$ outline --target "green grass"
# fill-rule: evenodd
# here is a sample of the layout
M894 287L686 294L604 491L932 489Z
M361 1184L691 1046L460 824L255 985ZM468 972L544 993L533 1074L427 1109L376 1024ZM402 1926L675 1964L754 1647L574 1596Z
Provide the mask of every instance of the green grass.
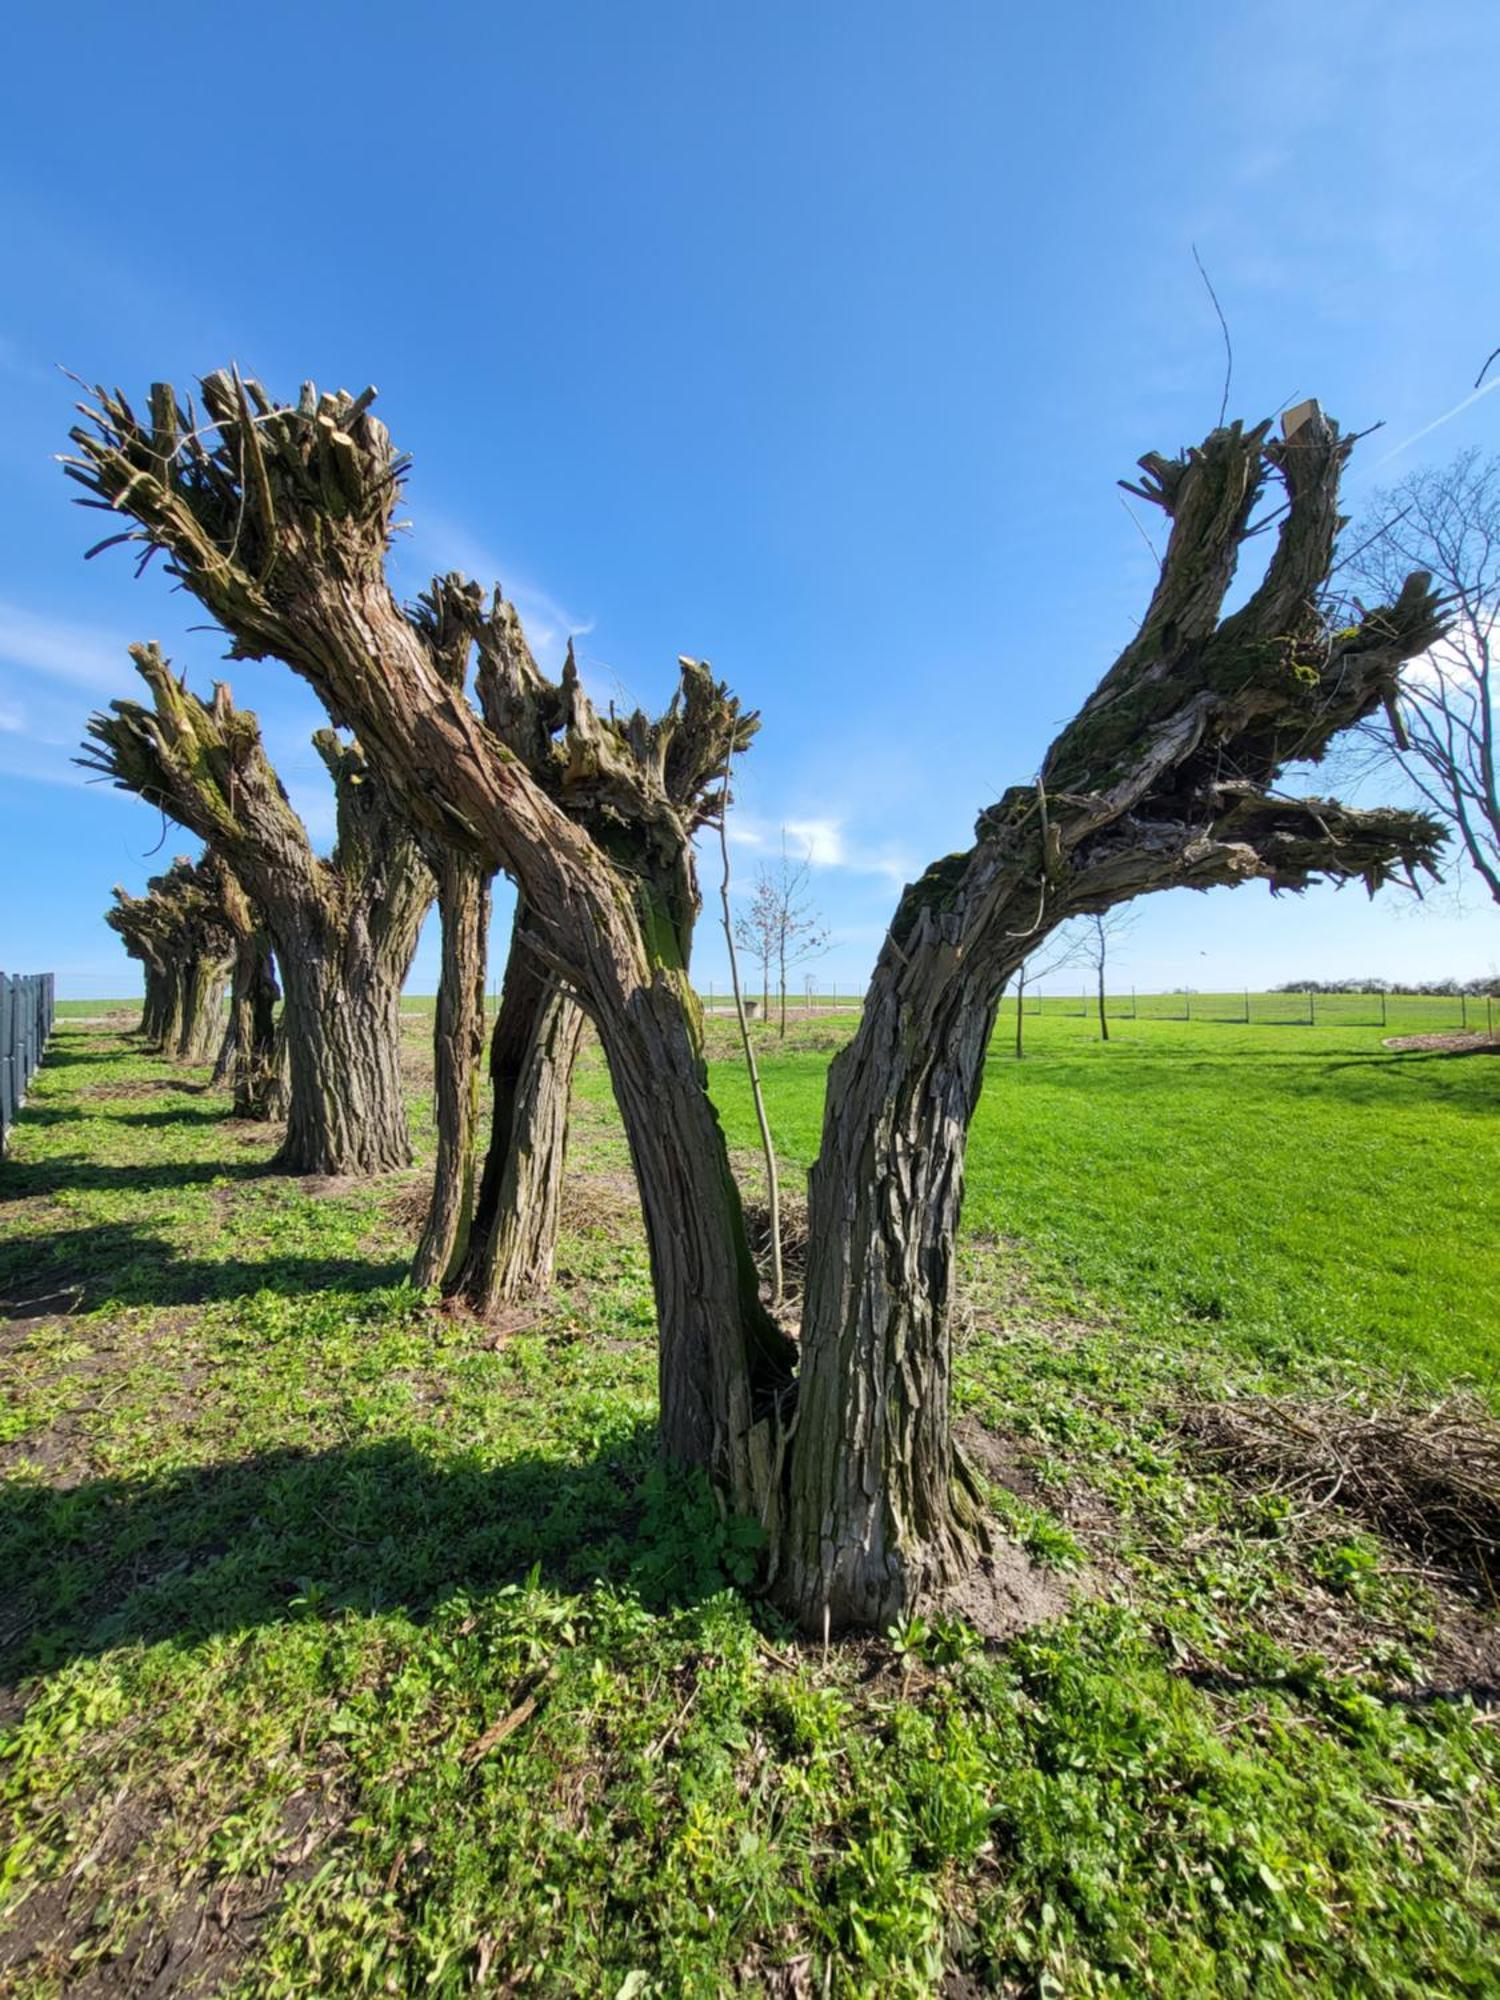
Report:
M1104 1051L1065 1020L1043 1022L1026 1065L994 1059L974 1145L958 1396L972 1444L1003 1443L993 1499L1008 1530L1074 1597L1055 1622L1000 1648L941 1618L879 1641L806 1647L734 1587L752 1552L703 1492L655 1470L652 1311L639 1230L620 1199L624 1150L595 1057L580 1079L570 1214L554 1296L494 1329L440 1314L402 1282L422 1168L387 1183L309 1187L263 1175L271 1135L234 1123L203 1077L142 1058L111 1033L63 1026L0 1174L0 1461L0 1981L7 1995L157 1989L299 1994L925 1995L954 1990L1061 1995L1489 1994L1500 1947L1500 1746L1494 1724L1493 1618L1337 1510L1311 1514L1207 1472L1177 1423L1184 1398L1345 1381L1357 1357L1430 1373L1483 1372L1493 1334L1494 1119L1487 1061L1389 1061L1372 1034L1289 1041L1142 1024ZM811 1023L765 1057L774 1114L791 1158L811 1155L833 1023ZM408 1044L418 1147L432 1144L420 1022ZM736 1145L750 1138L735 1070L713 1072Z
M1434 1384L1469 1375L1493 1394L1500 1378L1500 1059L1385 1049L1378 1028L1276 1029L1145 1021L1114 1023L1107 1048L1091 1022L1051 1015L1027 1023L1027 1057L1017 1063L1002 1031L991 1054L968 1153L967 1229L1018 1243L1035 1272L1116 1304L1146 1336L1200 1326L1253 1359L1273 1366L1363 1362ZM768 1035L760 1046L773 1128L795 1168L810 1164L817 1146L828 1051L779 1045ZM733 1143L748 1149L756 1136L743 1074L721 1037L714 1083Z

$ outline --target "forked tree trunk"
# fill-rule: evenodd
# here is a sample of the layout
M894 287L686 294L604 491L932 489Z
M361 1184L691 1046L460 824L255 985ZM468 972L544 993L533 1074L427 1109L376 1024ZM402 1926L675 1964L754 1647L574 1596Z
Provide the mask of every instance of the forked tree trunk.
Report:
M307 939L301 950L282 947L278 953L285 989L285 1021L290 1080L287 1131L274 1165L284 1172L325 1175L379 1174L409 1165L410 1152L399 1062L399 1003L405 964L393 968L352 934L340 940Z
M434 1034L434 1109L437 1143L432 1202L414 1261L413 1282L423 1287L443 1281L464 1251L473 1203L475 1142L485 1025L484 1012L487 943L491 902L490 871L482 864L450 849L443 852L437 869L442 958Z
M774 1585L779 1602L808 1630L890 1625L931 1589L968 1567L984 1545L981 1517L951 1437L951 1310L955 1242L963 1191L965 1138L977 1099L998 996L981 1000L951 981L926 995L901 988L907 969L887 950L876 970L857 1037L832 1065L822 1148L811 1177L805 1333L786 1523Z
M553 1275L566 1157L567 1126L573 1074L584 1023L583 1011L536 957L525 937L526 908L518 899L489 1062L492 1109L491 1131L465 1255L447 1290L479 1317L547 1289Z

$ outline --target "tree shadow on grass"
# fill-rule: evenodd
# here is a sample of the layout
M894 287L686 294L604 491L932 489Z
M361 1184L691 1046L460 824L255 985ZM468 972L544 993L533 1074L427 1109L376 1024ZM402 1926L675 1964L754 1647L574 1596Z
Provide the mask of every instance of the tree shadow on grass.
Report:
M49 1043L42 1062L42 1070L91 1064L116 1063L131 1055L148 1053L143 1049L123 1049L118 1047L96 1048L73 1047L69 1045L74 1039L82 1041L84 1037L66 1037L61 1044L55 1039Z
M260 1158L171 1161L148 1164L129 1162L101 1162L83 1155L67 1154L26 1162L7 1161L0 1182L0 1200L19 1200L69 1190L117 1190L123 1192L148 1192L226 1181L241 1181L270 1175L269 1161Z
M407 1261L292 1255L269 1248L263 1260L198 1258L181 1254L169 1241L135 1225L114 1222L0 1244L0 1322L66 1312L91 1311L101 1306L171 1306L227 1299L266 1290L289 1296L329 1289L358 1292L400 1283L410 1272Z
M203 1638L346 1609L365 1612L401 1607L419 1617L456 1589L483 1591L522 1577L535 1564L548 1582L568 1589L628 1574L642 1478L654 1458L657 1427L646 1422L583 1463L536 1453L485 1466L472 1453L438 1461L399 1439L314 1452L286 1449L146 1480L98 1479L64 1490L33 1486L0 1494L0 1571L6 1578L5 1608L0 1611L0 1678L7 1681L130 1641L193 1643Z
M182 1126L219 1124L232 1119L234 1114L232 1101L226 1097L220 1102L208 1105L187 1105L143 1111L111 1112L107 1114L112 1123L149 1128L167 1128Z

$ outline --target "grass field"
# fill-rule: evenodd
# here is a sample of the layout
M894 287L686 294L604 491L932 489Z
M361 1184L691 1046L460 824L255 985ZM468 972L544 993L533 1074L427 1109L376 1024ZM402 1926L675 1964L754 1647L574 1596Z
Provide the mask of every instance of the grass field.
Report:
M1266 1365L1362 1361L1434 1382L1469 1374L1493 1391L1500 1375L1500 1062L1430 1051L1387 1051L1377 1030L1334 1027L1290 1031L1145 1020L1117 1022L1104 1049L1094 1023L1050 1013L1027 1023L1026 1058L1017 1063L1002 1035L992 1050L969 1153L968 1228L1019 1244L1033 1273L1123 1306L1143 1334L1200 1325ZM780 1060L769 1036L764 1060L779 1146L803 1169L816 1152L828 1051L795 1048ZM726 1046L714 1081L734 1140L748 1148L755 1134L742 1072Z
M1500 1947L1500 1657L1493 1607L1349 1514L1228 1480L1206 1463L1181 1423L1185 1404L1270 1389L1303 1396L1495 1380L1498 1062L1383 1050L1377 1029L1270 1030L1137 1021L1102 1049L1082 1021L1042 1017L1022 1065L994 1053L972 1147L959 1366L964 1435L1003 1522L1055 1592L1057 1616L1004 1647L938 1619L877 1640L808 1648L732 1587L746 1552L703 1493L654 1470L651 1298L620 1138L597 1059L579 1079L567 1234L556 1293L496 1328L444 1316L403 1284L423 1173L372 1184L291 1184L263 1174L273 1135L235 1122L196 1074L141 1057L109 1025L63 1025L0 1175L0 1578L0 1991L24 1996L90 1992L692 1994L1474 1994L1494 1992ZM790 1164L812 1155L825 1062L848 1023L815 1020L762 1049L773 1117ZM752 1134L727 1023L713 1023L714 1086L737 1148ZM419 1146L431 1147L424 1022L412 1015L407 1052Z

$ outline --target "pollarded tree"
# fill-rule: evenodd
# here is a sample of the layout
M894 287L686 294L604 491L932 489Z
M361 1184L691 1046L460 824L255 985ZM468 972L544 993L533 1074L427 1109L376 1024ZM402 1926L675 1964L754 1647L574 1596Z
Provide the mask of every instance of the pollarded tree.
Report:
M179 856L168 871L150 879L145 898L133 898L118 886L106 920L145 967L147 992L140 1031L152 1047L185 1063L202 1063L216 1049L223 1030L222 1010L225 985L233 958L233 935L221 902L217 876L207 854L198 863Z
M1374 891L1395 869L1433 868L1443 829L1424 813L1350 808L1278 789L1285 768L1319 760L1332 739L1389 700L1401 665L1441 633L1441 606L1421 573L1356 627L1330 630L1317 609L1340 523L1337 489L1352 443L1314 408L1290 437L1273 441L1269 425L1220 427L1182 457L1147 456L1139 491L1171 524L1159 580L1139 631L1047 754L1035 783L1013 788L979 818L972 847L936 863L902 897L875 970L856 1035L831 1068L820 1153L811 1177L807 1288L795 1439L774 1583L782 1602L805 1624L887 1623L972 1560L983 1526L952 1440L950 1303L966 1144L999 995L1018 965L1056 925L1163 889L1265 882L1275 891L1355 878ZM1267 477L1284 487L1285 512L1263 579L1236 612L1222 607Z
M641 1187L658 1305L663 1438L674 1458L710 1467L739 1505L750 1506L768 1478L773 1406L788 1380L792 1348L764 1308L720 1124L707 1093L699 1009L686 970L699 901L691 838L715 806L715 776L756 727L701 662L683 660L679 693L661 717L598 715L569 661L558 684L538 672L509 605L475 621L481 716L434 659L422 629L393 597L385 561L404 462L369 409L374 392L320 396L307 384L296 406L274 404L255 383L220 373L203 381L206 424L164 384L152 388L149 423L106 390L73 434L80 453L67 469L98 498L122 511L231 636L236 655L279 658L310 682L330 713L356 728L367 755L416 822L512 876L527 910L527 941L593 1017L603 1044Z
M237 709L222 683L206 704L179 682L156 647L139 646L131 652L153 705L120 700L90 719L85 762L210 840L265 916L284 983L289 1089L286 1138L276 1161L287 1172L329 1174L372 1173L403 1166L411 1159L400 1076L399 999L432 892L432 877L412 837L369 777L360 748L325 729L313 739L335 782L339 830L332 859L320 859L265 755L255 715Z
M103 920L120 936L128 955L142 965L144 985L143 1010L136 1032L153 1050L161 1050L172 1010L174 981L160 934L160 915L148 898L134 898L119 884L112 891L113 901Z
M247 654L278 656L309 680L413 806L518 880L533 948L574 989L599 1028L626 1125L648 1224L658 1316L664 1449L718 1478L730 1504L757 1510L768 1529L770 1587L808 1627L892 1621L972 1561L984 1538L980 1510L951 1440L950 1294L966 1140L1000 989L1056 924L1163 888L1268 880L1274 889L1431 866L1442 832L1425 814L1361 811L1280 793L1280 775L1389 700L1399 666L1441 631L1439 609L1423 576L1355 628L1326 630L1315 609L1330 563L1347 441L1318 414L1275 443L1267 426L1221 428L1181 459L1147 458L1143 492L1172 522L1162 574L1140 631L1048 754L1039 777L981 815L972 848L938 863L901 898L854 1039L831 1070L822 1147L811 1183L811 1235L800 1366L795 1384L756 1295L739 1204L706 1083L685 948L698 907L689 838L745 721L702 663L684 660L680 697L661 719L598 717L568 667L556 688L520 670L513 612L480 658L491 683L483 721L437 671L391 595L383 563L401 462L363 397L304 395L295 409L225 375L204 384L211 434L158 388L149 428L107 393L80 431L75 476L129 514ZM1264 580L1231 616L1222 607L1259 493L1274 474L1288 500Z

